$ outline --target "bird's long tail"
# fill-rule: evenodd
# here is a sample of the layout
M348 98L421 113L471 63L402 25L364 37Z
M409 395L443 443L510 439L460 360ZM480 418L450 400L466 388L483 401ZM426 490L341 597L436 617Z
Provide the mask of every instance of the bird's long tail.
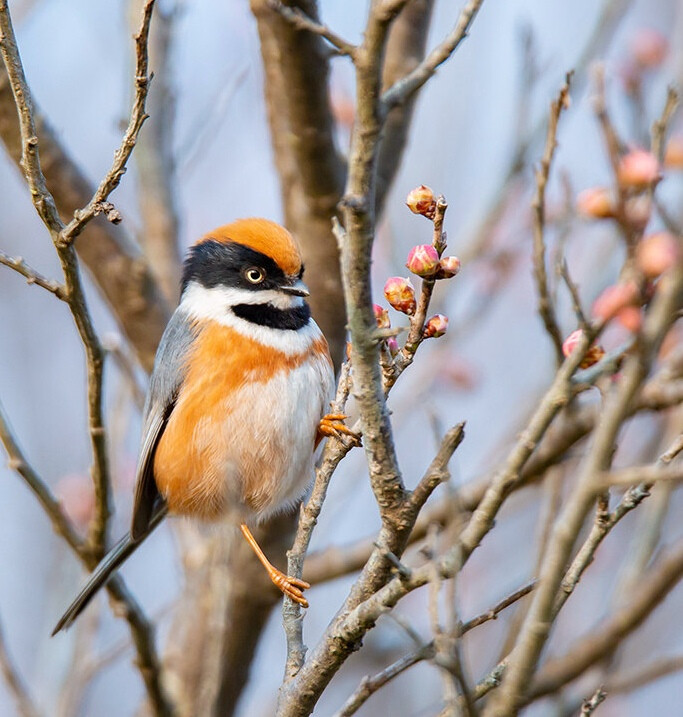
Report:
M63 629L68 628L80 614L99 590L106 584L113 574L122 564L140 545L158 525L167 513L167 507L161 503L154 513L150 522L148 531L137 540L133 540L130 533L126 534L102 559L91 574L87 582L60 619L52 632L52 637Z

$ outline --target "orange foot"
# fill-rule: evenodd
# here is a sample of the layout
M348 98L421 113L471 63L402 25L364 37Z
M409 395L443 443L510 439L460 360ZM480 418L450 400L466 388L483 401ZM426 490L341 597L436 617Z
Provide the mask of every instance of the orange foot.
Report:
M303 595L303 590L310 588L310 584L303 580L291 577L274 567L268 571L271 579L274 584L278 588L287 596L305 608L308 608L309 604L307 600Z
M320 421L318 429L319 433L323 436L334 436L341 439L343 434L350 436L357 445L361 445L361 436L348 428L343 422L347 417L345 414L326 414Z

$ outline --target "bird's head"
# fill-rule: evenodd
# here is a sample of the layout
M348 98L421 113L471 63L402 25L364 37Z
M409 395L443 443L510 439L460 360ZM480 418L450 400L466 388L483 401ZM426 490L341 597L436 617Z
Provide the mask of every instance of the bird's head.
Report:
M279 224L263 219L243 219L221 227L205 235L192 246L184 264L182 289L184 298L188 292L210 292L226 306L250 306L268 304L280 309L292 309L304 305L304 298L310 293L302 280L303 267L300 249L291 234Z

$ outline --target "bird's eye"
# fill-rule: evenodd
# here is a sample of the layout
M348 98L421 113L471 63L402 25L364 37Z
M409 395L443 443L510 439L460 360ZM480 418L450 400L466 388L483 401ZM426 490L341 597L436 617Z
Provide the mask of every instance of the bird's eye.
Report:
M264 270L258 267L251 267L245 271L245 276L248 281L253 284L258 284L262 282L265 278L265 274Z

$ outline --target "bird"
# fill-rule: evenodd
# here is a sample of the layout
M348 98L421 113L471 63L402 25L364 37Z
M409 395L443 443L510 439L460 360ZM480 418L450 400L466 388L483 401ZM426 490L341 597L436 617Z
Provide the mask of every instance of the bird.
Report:
M180 301L163 333L157 352L145 404L130 530L102 559L54 628L53 635L72 624L100 588L168 515L186 516L205 522L227 520L238 526L277 588L302 606L309 606L302 592L311 586L301 579L287 576L270 563L249 528L299 503L312 480L317 446L325 436L348 436L359 443L359 437L344 424L345 414L326 412L334 387L334 371L327 341L311 316L300 248L289 230L270 220L253 218L238 220L209 232L191 246L183 265Z

